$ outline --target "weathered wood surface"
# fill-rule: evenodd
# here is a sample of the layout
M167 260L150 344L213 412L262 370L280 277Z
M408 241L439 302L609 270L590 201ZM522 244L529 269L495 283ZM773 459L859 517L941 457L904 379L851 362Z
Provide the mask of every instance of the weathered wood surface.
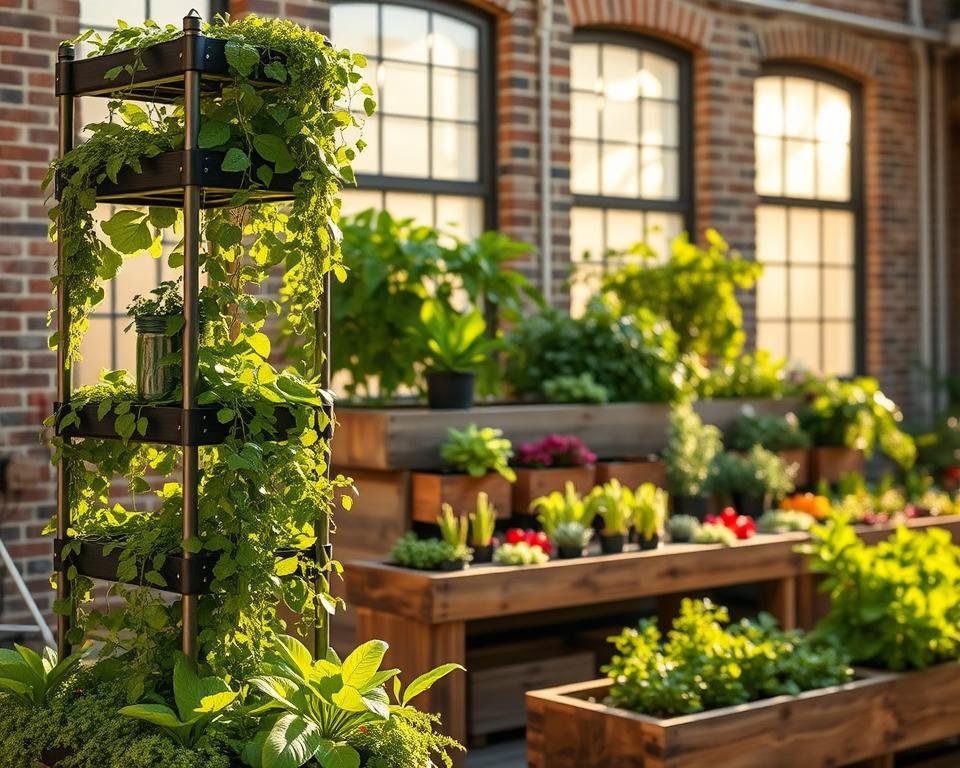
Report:
M487 493L490 502L496 508L498 518L507 518L511 515L512 505L512 490L510 482L494 471L476 479L466 474L447 474L416 472L411 474L411 516L413 521L434 524L440 515L443 503L449 503L456 513L463 515L476 510L477 495L481 492Z
M630 488L635 488L644 483L652 483L661 488L666 488L666 463L657 459L656 461L608 461L598 463L596 471L596 483L601 485L616 479L623 485Z
M809 450L808 461L809 483L814 484L821 480L825 480L832 483L837 482L843 475L855 472L862 472L865 458L863 452L841 447L814 447Z
M596 467L589 466L536 469L520 468L516 469L516 481L511 485L513 514L533 514L530 508L532 500L556 491L563 493L567 482L572 482L579 494L584 495L590 492L594 486L596 475Z
M669 405L661 403L616 403L601 405L520 404L481 406L461 411L432 410L416 407L384 408L338 408L334 460L338 466L374 469L438 469L443 465L438 452L447 437L447 427L461 429L472 423L500 428L515 444L539 439L548 433L576 434L601 458L621 458L639 456L662 450L665 445ZM759 412L785 413L798 407L798 400L733 399L697 402L696 408L709 423L728 428L744 405L749 405Z

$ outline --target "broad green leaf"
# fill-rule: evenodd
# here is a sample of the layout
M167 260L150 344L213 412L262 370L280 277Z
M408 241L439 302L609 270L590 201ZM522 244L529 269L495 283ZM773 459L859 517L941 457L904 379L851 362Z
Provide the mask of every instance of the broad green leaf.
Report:
M382 688L373 688L363 695L362 700L367 710L386 720L390 718L390 708L388 696Z
M202 125L198 135L198 144L200 148L214 148L220 146L228 141L230 137L230 127L225 123L214 120L208 120Z
M299 687L291 680L281 677L273 675L262 675L251 678L250 683L259 690L288 709L294 709L296 708L289 698L299 691Z
M150 207L148 210L148 217L151 225L159 229L163 229L171 227L176 223L177 217L177 209L170 207Z
M293 670L297 671L304 677L308 677L313 669L313 657L307 648L295 638L287 635L280 635L276 641L276 650L285 661Z
M285 173L294 169L295 163L283 139L273 134L259 134L253 138L254 147L259 155L266 160L273 163L277 173Z
M228 40L225 46L225 53L228 63L236 72L242 76L246 76L250 75L253 69L258 63L260 59L259 51L254 47L248 44L235 40Z
M220 408L217 413L217 419L222 424L227 424L232 422L236 415L235 409L227 408Z
M325 754L318 756L319 761L323 768L359 768L360 762L360 757L358 752L354 748L343 742L332 743L328 742L329 746Z
M354 686L346 685L332 695L332 703L344 711L358 713L367 711L367 707L359 691Z
M378 671L388 647L386 642L378 640L370 640L360 645L344 660L341 673L344 685L348 685L362 690Z
M264 67L263 72L269 78L282 83L286 81L287 77L287 70L281 61L272 61Z
M264 334L260 333L256 333L248 338L248 342L254 351L259 355L265 359L269 358L271 350L271 346L269 338Z
M264 743L262 753L263 768L300 768L316 754L325 740L319 728L312 722L293 714L284 714L274 725Z
M261 182L263 183L265 187L269 187L273 180L274 172L268 165L260 165L256 171L256 175Z
M247 154L238 148L234 147L229 149L225 156L221 167L223 171L234 172L239 172L244 171L250 167L250 159Z
M226 691L204 696L200 701L200 705L193 710L193 714L207 714L220 712L230 706L236 699L238 695L235 691Z
M181 655L175 663L173 677L174 696L181 721L187 721L193 711L199 704L203 695L201 690L200 681L196 668L196 664L190 659Z
M291 575L295 573L299 566L299 560L295 555L278 561L274 569L274 574L281 577Z
M436 668L425 673L412 681L403 694L402 705L405 706L415 697L431 688L436 682L452 672L456 670L464 671L464 667L455 663L442 664Z
M101 229L108 237L112 246L121 253L128 254L134 254L151 247L154 239L146 220L146 215L142 211L126 210L120 210L101 224Z
M168 706L159 704L139 704L121 708L118 713L124 716L143 720L163 728L178 729L184 725L177 717L175 712Z
M15 643L14 647L17 653L24 661L27 665L38 677L41 682L44 680L46 672L43 665L42 657L37 653L31 649Z

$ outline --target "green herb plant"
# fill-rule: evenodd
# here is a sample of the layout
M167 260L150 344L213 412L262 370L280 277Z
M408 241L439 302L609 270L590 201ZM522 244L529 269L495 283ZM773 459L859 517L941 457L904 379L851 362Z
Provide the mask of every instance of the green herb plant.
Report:
M494 505L489 502L489 498L486 492L480 491L477 496L476 510L469 515L470 544L474 547L483 547L490 546L495 530L497 515L497 511Z
M803 431L795 414L791 412L783 416L775 414L757 413L751 408L744 408L736 418L728 436L728 443L731 450L748 451L755 445L759 445L770 451L777 452L809 448L811 442L809 436Z
M721 544L725 546L733 546L736 542L736 535L733 530L721 523L703 523L698 525L693 531L689 540L693 543L700 544Z
M813 527L815 521L813 517L807 513L790 510L766 510L762 516L758 518L756 524L759 532L768 533L807 532Z
M514 482L516 478L515 472L508 464L513 455L511 442L503 436L502 430L490 427L479 428L474 424L470 424L463 431L448 427L448 440L441 447L441 458L460 471L465 472L473 477L481 477L490 472L496 472L509 481Z
M668 493L652 483L644 483L638 487L632 495L630 506L632 523L641 539L650 540L657 536L662 536L668 513Z
M420 539L413 532L408 532L395 543L389 555L389 561L401 566L421 570L439 570L447 564L470 559L470 550L465 546L453 545L441 539L434 538Z
M15 643L14 650L0 648L0 690L16 698L31 707L41 707L49 704L52 694L58 692L58 688L74 671L91 648L88 644L82 650L59 660L55 650L45 647L41 655L26 647Z
M586 529L592 520L593 515L589 507L577 492L573 482L567 480L563 493L555 491L547 495L536 498L531 502L530 511L537 512L537 519L547 536L553 539L561 525L575 523Z
M418 360L425 361L428 371L468 373L476 372L488 363L494 352L500 348L500 343L486 335L487 325L480 311L476 309L460 314L437 299L424 302L421 308L418 325L414 329L414 333L419 336L423 348Z
M493 557L493 562L500 565L533 565L547 563L551 557L540 547L531 545L526 542L519 542L514 544L506 543L501 544L495 551Z
M712 469L711 487L716 493L731 494L739 494L764 500L765 506L769 507L772 501L781 499L793 491L795 487L793 480L794 469L776 454L755 443L745 454L726 452L716 455Z
M456 515L451 505L444 503L440 506L442 514L437 517L437 524L440 530L441 537L446 543L455 548L466 546L469 529L469 523L466 517Z
M603 522L602 534L608 536L627 535L631 521L630 506L633 499L633 494L630 489L622 485L616 478L601 486L594 487L584 500L591 518L599 514Z
M668 442L664 454L667 471L668 484L672 493L685 496L698 496L708 492L713 462L723 449L720 432L714 425L705 425L689 403L676 403L671 409L668 432Z

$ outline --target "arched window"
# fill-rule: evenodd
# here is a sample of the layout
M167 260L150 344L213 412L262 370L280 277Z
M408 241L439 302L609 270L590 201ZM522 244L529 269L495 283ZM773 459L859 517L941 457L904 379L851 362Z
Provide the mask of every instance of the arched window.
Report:
M690 59L686 53L658 41L638 36L592 31L577 34L571 53L571 190L574 198L571 213L571 251L574 268L570 311L580 313L604 270L611 266L609 252L625 248L644 239L661 255L665 254L671 239L685 229L692 229L692 140Z
M756 220L756 258L766 266L757 288L757 344L817 372L840 375L854 374L861 366L859 335L860 304L859 268L862 239L859 92L855 84L833 75L806 68L771 69L755 83L756 190L760 197Z
M494 158L492 76L489 19L468 9L412 0L400 2L335 2L331 9L331 38L335 44L363 54L369 60L365 79L374 89L378 112L366 119L362 134L367 146L354 164L359 188L344 190L344 210L348 212L374 207L400 217L411 217L463 236L473 236L493 225L493 166Z

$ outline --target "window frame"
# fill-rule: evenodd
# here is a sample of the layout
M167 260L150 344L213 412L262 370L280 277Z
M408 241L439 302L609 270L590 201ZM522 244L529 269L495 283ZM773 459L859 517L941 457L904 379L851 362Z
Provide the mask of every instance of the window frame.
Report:
M684 231L695 233L696 222L694 156L695 132L693 110L693 58L691 52L664 40L644 34L590 27L574 30L573 45L583 43L620 45L661 56L674 62L678 69L678 200L650 199L576 193L571 189L572 207L660 212L678 214L682 218Z
M853 301L854 355L852 376L862 375L866 368L866 341L865 218L864 134L863 111L863 88L861 83L836 71L814 65L791 62L775 62L763 65L757 77L795 77L823 83L840 89L848 94L850 101L850 196L848 201L826 200L793 197L788 195L765 195L757 193L757 205L781 207L786 209L801 208L818 211L830 210L847 211L853 215L854 248L853 253L854 293ZM786 315L782 321L786 324L788 340L793 318ZM822 309L816 322L821 331L825 321ZM759 326L760 320L755 317L755 323ZM821 262L821 278L823 267Z
M331 5L363 3L377 5L379 26L382 32L382 10L384 5L405 6L443 15L474 26L478 32L477 92L478 106L477 135L477 181L466 181L358 173L356 188L362 191L393 192L404 192L417 194L462 196L482 199L484 207L483 221L485 229L496 229L498 217L497 173L496 108L494 88L496 81L496 65L493 45L494 39L494 19L488 14L469 7L430 0L332 0ZM377 61L382 61L382 33L378 37ZM378 165L382 168L382 141ZM434 120L432 114L426 118L431 127Z

